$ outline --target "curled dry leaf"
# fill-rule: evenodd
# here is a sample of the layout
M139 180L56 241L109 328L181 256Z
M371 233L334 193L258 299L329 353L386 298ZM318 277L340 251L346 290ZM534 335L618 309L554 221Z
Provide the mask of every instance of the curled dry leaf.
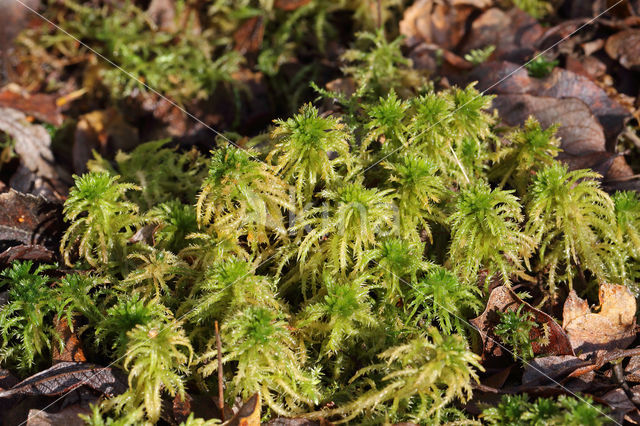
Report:
M586 355L598 350L609 350L626 348L632 343L636 336L635 324L636 304L635 298L629 289L625 286L609 284L602 284L599 293L599 297L601 309L599 313L593 313L589 307L587 301L582 299L572 290L566 300L563 309L563 327L567 333L574 351L578 354Z
M574 355L568 338L560 326L548 315L523 301L510 289L504 286L498 286L491 292L485 311L478 317L469 321L480 333L483 347L482 354L483 366L503 366L506 359L511 356L500 343L500 339L496 337L493 331L500 320L499 313L517 310L522 304L524 312L533 313L533 321L539 326L532 329L531 333L532 347L535 355ZM543 336L548 336L548 343L543 345L537 342Z
M0 391L0 398L8 398L16 396L54 396L63 394L82 387L87 387L105 396L110 397L123 393L127 388L126 376L121 372L113 368L97 366L93 364L77 362L61 362L24 380L9 389Z
M605 46L605 50L612 59L616 60L624 67L628 69L637 71L640 70L640 30L636 29L631 29L619 32L609 37L606 42Z
M468 2L454 2L455 4L430 0L419 0L405 10L403 18L399 23L400 33L406 37L406 42L409 46L414 47L421 43L433 44L447 50L452 50L461 42L465 34L466 22L476 8Z

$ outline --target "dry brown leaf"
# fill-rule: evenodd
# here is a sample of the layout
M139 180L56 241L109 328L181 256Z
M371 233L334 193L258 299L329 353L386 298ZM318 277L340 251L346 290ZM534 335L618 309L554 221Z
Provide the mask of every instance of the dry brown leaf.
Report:
M534 354L539 355L574 355L568 338L560 326L548 315L523 301L511 290L504 286L498 286L491 293L484 312L478 317L469 321L479 330L483 345L482 358L484 366L504 366L507 359L511 358L511 354L507 353L499 343L500 339L494 335L493 330L500 320L499 313L516 310L521 306L524 312L530 312L533 316L533 320L539 327L533 328L530 335ZM545 334L548 338L548 344L542 345L536 341Z
M502 95L507 94L527 94L540 97L567 98L577 98L584 102L596 117L602 126L607 144L607 151L614 152L617 138L631 115L629 111L617 102L609 97L607 93L588 78L563 69L556 68L548 77L540 79L529 77L526 70L511 62L502 61L485 63L473 70L470 76L470 80L478 80L478 90L485 90L490 88L490 93Z
M262 44L265 28L263 16L255 16L245 21L233 34L234 44L234 49L242 54L250 53L250 54L258 52Z
M635 325L636 303L635 298L629 289L625 286L610 284L601 284L599 295L601 310L597 313L593 313L585 300L578 297L576 293L572 290L566 300L563 310L563 326L576 353L587 354L599 350L624 349L634 341L636 334Z
M406 41L409 46L414 47L420 43L435 44L446 50L452 50L459 44L465 35L467 20L476 8L463 1L458 6L432 0L419 0L405 10L403 18L400 22L399 26L401 34L407 37Z
M463 53L467 53L474 49L481 49L491 45L495 46L493 57L497 58L517 60L525 58L533 52L535 44L543 34L543 29L535 19L517 8L512 8L506 12L496 8L491 8L475 19L460 51Z
M26 114L32 115L38 119L56 126L60 126L63 122L63 118L59 108L56 102L56 97L52 95L36 93L37 94L30 94L13 85L9 85L0 90L0 107L10 108L24 112Z
M56 331L64 343L64 348L61 353L59 345L54 345L52 351L52 359L53 363L66 362L86 362L87 360L83 350L81 341L75 331L71 331L66 318L61 320L56 315L54 322ZM77 325L73 320L74 330L77 330Z
M232 418L225 422L225 425L230 426L260 426L261 411L260 394L256 393L246 401L235 414Z
M91 410L87 407L76 404L65 408L55 413L50 413L37 409L32 409L29 411L26 426L57 426L61 425L70 426L82 426L86 424L78 415L91 415Z
M616 60L624 67L628 69L637 71L640 70L640 30L636 29L631 29L619 32L609 37L606 42L605 46L605 50L612 59Z

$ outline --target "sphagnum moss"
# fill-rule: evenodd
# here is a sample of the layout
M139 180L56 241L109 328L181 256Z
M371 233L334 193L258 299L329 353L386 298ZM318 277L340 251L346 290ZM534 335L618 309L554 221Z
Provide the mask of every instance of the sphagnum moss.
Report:
M115 167L97 158L88 174L78 178L65 207L65 219L71 223L60 247L67 262L95 269L87 280L67 276L65 290L43 284L43 271L27 268L25 285L37 288L26 296L14 295L0 317L5 363L32 366L58 340L45 321L56 314L82 320L82 332L95 336L96 350L113 360L123 355L130 376L127 403L121 397L107 402L91 418L98 425L105 414L138 424L157 420L159 402L176 394L216 390L217 352L213 321L221 322L224 394L227 403L259 392L269 415L299 415L357 422L411 421L436 423L454 417L453 402L466 400L481 369L478 356L469 350L465 321L481 309L482 288L475 283L482 274L509 285L534 274L540 281L554 283L540 292L550 296L579 273L587 281L614 277L622 259L631 259L624 272L629 276L638 269L636 199L627 193L610 197L599 188L592 171L569 171L556 161L557 147L552 128L543 130L533 121L509 134L511 141L493 156L486 151L500 137L486 108L491 100L470 86L437 92L427 87L417 96L397 88L396 69L404 67L397 43L383 43L377 34L362 38L368 49L349 56L355 64L385 62L376 73L352 74L358 87L352 97L341 96L346 113L325 114L307 104L293 118L277 121L264 155L234 147L216 148L209 157L167 149L163 143L145 144L131 153L118 155ZM42 327L25 328L21 318L32 314L24 300L41 302ZM14 348L23 334L40 342L41 351L19 353ZM177 182L166 183L142 157L155 157ZM146 224L156 231L134 243L128 239ZM547 406L524 407L535 416ZM577 406L576 417L593 414ZM485 419L502 415L487 413Z

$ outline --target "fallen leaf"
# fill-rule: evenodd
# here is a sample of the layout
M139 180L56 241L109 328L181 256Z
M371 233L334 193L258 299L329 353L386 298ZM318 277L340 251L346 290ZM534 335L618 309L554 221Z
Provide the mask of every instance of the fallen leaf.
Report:
M52 359L53 363L68 362L86 362L87 360L83 350L81 342L75 331L71 331L66 319L60 320L56 315L54 322L56 331L64 343L64 348L62 352L57 344L53 345L52 354ZM74 327L76 325L74 320Z
M56 426L60 425L71 426L82 426L86 424L78 415L90 415L92 411L88 408L77 404L65 408L55 413L49 413L41 410L33 409L29 410L26 426Z
M60 204L50 202L41 197L21 193L11 189L10 191L0 194L0 241L6 245L14 245L18 242L28 245L41 245L54 250L58 249L60 236L63 228L61 206Z
M0 108L0 130L10 135L15 140L15 145L14 149L20 158L22 163L30 170L39 176L55 181L61 178L69 178L62 170L55 167L55 161L51 149L51 139L49 134L43 126L32 124L28 122L24 113L10 108Z
M585 300L578 297L576 293L572 290L566 300L563 310L563 327L566 331L574 351L584 356L598 350L624 349L632 343L636 336L635 325L636 303L635 298L626 286L607 284L601 284L599 294L601 308L599 313L593 313Z
M311 2L311 0L276 0L274 3L274 7L283 10L288 11L292 11L297 9Z
M225 426L260 426L261 410L260 397L259 393L256 393L246 401L235 414L232 418L225 422Z
M576 98L584 102L602 125L606 141L606 150L614 153L616 141L626 122L631 116L630 112L618 103L610 98L605 91L588 78L566 70L555 68L549 76L539 79L529 77L526 70L513 63L502 61L482 64L471 72L469 78L478 81L478 89L482 91L487 90L491 93L500 95L509 94L527 94L541 97L566 98Z
M464 2L457 5L453 5L443 2L439 2L432 0L418 0L404 11L403 19L399 22L400 33L406 37L406 44L411 47L424 43L437 45L443 49L450 50L454 49L463 38L465 34L467 21L476 8Z
M56 97L48 94L29 94L22 90L14 89L10 85L0 90L0 107L5 108L9 108L20 111L26 114L31 115L42 121L49 123L55 126L61 126L63 118L56 101Z
M172 402L172 410L173 420L177 423L185 422L190 414L192 413L191 400L193 399L187 394L185 394L185 399L181 398L177 393Z
M242 54L250 53L251 54L258 52L262 44L264 33L264 17L260 16L256 16L248 19L233 33L234 45L234 49Z
M574 355L568 338L560 326L548 315L523 301L511 290L504 286L498 286L491 293L484 312L477 318L470 320L471 324L479 331L482 342L482 360L484 366L503 366L507 359L511 357L510 353L506 352L500 343L500 339L492 332L500 320L499 313L517 309L523 304L523 311L533 313L533 320L538 326L531 330L532 349L535 355ZM548 344L543 345L535 341L544 335L548 336Z
M585 361L573 355L563 355L561 356L551 356L535 358L524 366L524 370L522 380L523 385L536 385L549 384L550 379L562 379L579 367L584 365Z
M474 20L463 45L460 49L461 54L465 54L474 49L481 49L491 45L496 47L491 57L516 61L523 60L532 54L535 50L534 46L543 34L543 29L535 19L518 8L511 8L506 12L494 7L487 10Z
M50 263L54 261L56 254L51 250L41 245L35 244L34 245L28 244L21 244L21 245L10 247L0 254L0 263L8 265L17 260L30 260L45 263Z
M640 30L636 29L628 29L630 30L621 31L609 37L606 42L605 46L605 50L609 57L619 62L624 67L631 70L640 71Z
M0 391L3 390L10 388L17 384L19 381L9 370L1 369L0 370Z
M51 396L60 395L82 387L87 387L108 397L114 396L123 393L127 388L126 376L121 372L113 368L103 367L88 363L66 362L61 362L22 381L11 388L0 392L0 398L7 398L15 396Z

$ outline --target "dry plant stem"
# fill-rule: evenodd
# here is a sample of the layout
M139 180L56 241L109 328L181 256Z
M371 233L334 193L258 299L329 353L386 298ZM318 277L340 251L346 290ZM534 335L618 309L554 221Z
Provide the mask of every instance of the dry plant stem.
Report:
M217 319L214 323L215 332L217 349L218 375L217 373L218 381L218 405L220 409L222 422L226 421L225 420L224 407L223 382L223 374L222 359L221 350L222 352L221 340L219 330L219 325Z

